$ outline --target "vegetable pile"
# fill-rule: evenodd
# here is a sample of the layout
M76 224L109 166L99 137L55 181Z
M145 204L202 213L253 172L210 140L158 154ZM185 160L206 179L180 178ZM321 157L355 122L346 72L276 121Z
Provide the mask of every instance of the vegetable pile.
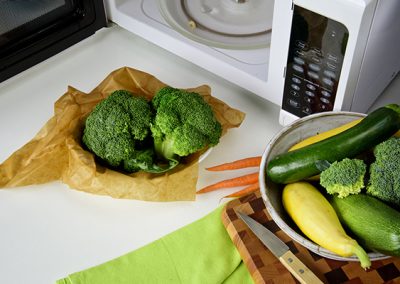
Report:
M98 158L110 167L120 169L129 173L140 171L155 173L163 173L172 169L181 162L182 158L210 147L217 145L222 134L222 126L215 117L212 109L199 94L169 87L164 87L156 93L152 100L148 102L145 98L137 96L126 90L116 90L105 99L98 103L86 119L82 139L83 144Z
M331 137L292 151L278 155L267 164L267 173L271 180L277 183L285 184L305 179L318 174L322 171L319 166L322 161L332 163L347 158L353 158L363 152L386 140L396 132L400 127L400 113L399 106L390 105L377 109L371 113L357 124L349 129Z
M304 234L322 247L345 257L357 255L363 268L368 268L371 264L365 251L375 251L391 256L400 257L400 186L400 106L391 104L374 111L362 119L303 140L288 151L273 158L267 166L266 174L274 182L283 185L282 200L283 205L289 215Z

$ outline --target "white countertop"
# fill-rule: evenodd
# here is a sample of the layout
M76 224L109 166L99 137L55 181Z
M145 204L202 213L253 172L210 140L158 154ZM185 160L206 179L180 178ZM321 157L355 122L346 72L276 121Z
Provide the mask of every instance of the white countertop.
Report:
M0 283L50 283L69 274L104 262L136 249L202 217L220 205L220 199L235 189L227 189L199 196L195 202L175 202L163 203L113 199L109 197L92 195L74 190L59 182L40 185L0 190ZM84 92L89 92L113 70L125 66L135 68L154 75L163 82L175 87L193 87L204 84L211 86L213 95L247 114L241 127L230 131L222 138L221 142L200 165L200 176L197 188L220 180L256 170L252 169L237 172L213 173L204 171L205 167L245 157L261 155L267 143L281 127L278 123L279 107L228 82L151 44L116 26L112 26L98 32L93 36L36 66L0 84L0 163L32 138L53 114L53 103L66 91L68 84ZM400 96L396 96L397 102L392 100L393 96L400 88L400 81L397 77L374 107L390 103L400 103Z

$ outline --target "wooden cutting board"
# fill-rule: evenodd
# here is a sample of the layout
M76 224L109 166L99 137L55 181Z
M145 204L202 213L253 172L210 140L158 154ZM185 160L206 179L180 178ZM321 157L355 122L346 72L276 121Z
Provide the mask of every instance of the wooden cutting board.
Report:
M390 258L383 260L373 261L370 269L366 271L362 269L358 262L351 262L331 260L320 256L308 250L299 244L295 242L282 231L270 217L259 192L228 202L222 213L222 221L248 269L255 283L298 283L297 281L279 261L258 239L247 227L236 214L236 210L246 213L272 231L282 240L286 243L294 254L325 283L374 283L400 283L400 258Z

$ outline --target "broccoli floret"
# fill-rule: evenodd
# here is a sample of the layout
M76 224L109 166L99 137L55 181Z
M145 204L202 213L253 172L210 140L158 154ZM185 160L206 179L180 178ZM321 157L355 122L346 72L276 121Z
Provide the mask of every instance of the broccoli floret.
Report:
M156 113L155 119L151 126L151 130L154 141L156 153L160 156L171 161L178 161L180 158L199 151L209 146L213 146L219 143L222 132L222 126L215 117L212 109L198 93L190 92L170 87L166 87L159 90L152 100L152 103Z
M136 172L142 170L147 170L153 166L155 153L154 152L152 148L147 148L149 149L141 150L136 150L133 155L129 158L124 160L123 163L123 168L128 172Z
M82 140L88 149L111 166L118 167L123 161L131 159L137 156L136 149L138 144L146 139L150 134L150 126L153 116L150 104L145 98L133 96L129 91L121 90L113 92L110 96L98 103L86 119Z
M371 195L381 200L392 204L400 208L400 138L392 137L374 147L374 151L375 161L370 166L370 179L367 188L367 194Z
M364 186L364 177L366 173L366 165L363 160L346 158L342 160L334 162L325 170L321 172L320 177L320 184L326 189L329 194L337 194L339 198L345 197L351 194L358 194Z

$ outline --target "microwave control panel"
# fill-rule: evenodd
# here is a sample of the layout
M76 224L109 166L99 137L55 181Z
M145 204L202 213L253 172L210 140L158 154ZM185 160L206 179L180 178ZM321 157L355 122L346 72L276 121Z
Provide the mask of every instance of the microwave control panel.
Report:
M315 113L333 110L337 88L339 80L348 38L348 30L343 24L303 8L295 5L294 9L285 78L284 91L282 105L282 109L299 117L303 117Z

